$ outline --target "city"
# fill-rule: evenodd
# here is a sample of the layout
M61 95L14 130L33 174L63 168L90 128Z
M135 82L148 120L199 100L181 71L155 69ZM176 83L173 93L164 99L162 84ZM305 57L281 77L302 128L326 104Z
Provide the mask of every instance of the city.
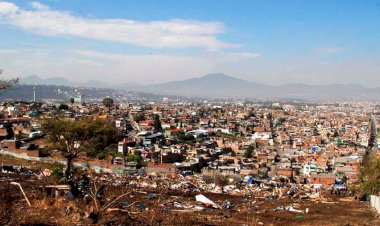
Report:
M176 99L164 98L159 102L139 103L130 104L114 103L112 99L106 98L100 103L84 103L79 98L66 103L47 104L37 103L6 102L2 108L2 155L7 157L2 160L4 179L11 178L14 174L27 175L30 181L41 180L45 177L59 177L59 166L63 170L67 156L50 147L51 140L47 138L51 132L43 126L43 119L71 119L72 123L81 123L81 119L106 120L115 128L105 151L91 153L86 150L78 151L73 159L72 165L80 170L92 171L92 176L86 180L109 186L110 190L132 187L164 203L153 207L142 208L142 212L160 211L178 211L187 213L203 211L210 207L195 204L195 200L186 200L188 195L181 197L182 201L169 201L167 196L161 199L162 193L171 194L210 194L217 199L219 204L213 203L212 208L226 210L239 208L250 220L269 221L268 216L261 216L263 205L274 219L285 212L311 215L316 208L315 203L322 203L325 208L340 204L335 195L361 199L360 192L350 189L358 180L362 160L369 153L376 153L380 143L376 137L380 106L372 102L306 103L287 102L271 102L256 103L231 101L189 102ZM278 206L268 209L268 203L257 204L252 210L245 210L252 200L268 200L278 202ZM119 211L133 211L133 206L128 210L121 201L128 198L122 197L119 204L115 203L110 210ZM151 206L150 198L136 199L136 208L147 205ZM238 201L223 203L230 197L250 197L249 202ZM49 184L50 189L68 192L69 187L60 187ZM47 168L30 167L32 162L42 166ZM11 166L7 161L8 157L17 164ZM91 145L74 141L88 149ZM85 183L83 178L75 178L81 183ZM14 158L26 160L19 162L12 159ZM242 225L247 220L241 219Z
M239 225L243 226L280 225L369 225L380 225L380 73L379 17L380 4L377 0L361 1L302 1L294 0L244 1L193 0L133 1L29 1L7 0L0 3L0 225Z

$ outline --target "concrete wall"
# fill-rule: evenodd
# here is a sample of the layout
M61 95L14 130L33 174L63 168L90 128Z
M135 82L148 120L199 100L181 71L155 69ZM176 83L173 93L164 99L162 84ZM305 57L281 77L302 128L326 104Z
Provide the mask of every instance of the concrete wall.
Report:
M30 156L24 153L15 153L15 152L2 149L1 151L0 149L0 154L8 155L11 156L32 161L38 161L52 163L59 163L65 165L66 165L66 161L65 160L61 160L49 157L38 157ZM124 170L119 170L113 171L113 169L103 165L98 166L95 164L89 164L89 167L97 172L103 172L119 174L125 174ZM73 166L84 168L88 168L87 165L80 162L73 162ZM110 167L113 165L109 165Z
M380 196L372 195L370 197L370 203L371 207L375 208L378 214L380 214Z

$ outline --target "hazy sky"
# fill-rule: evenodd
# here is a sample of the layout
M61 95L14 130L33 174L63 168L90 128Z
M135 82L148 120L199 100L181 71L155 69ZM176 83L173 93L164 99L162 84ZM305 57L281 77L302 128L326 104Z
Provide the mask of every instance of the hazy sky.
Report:
M271 1L237 0L138 0L133 1L121 0L50 0L37 2L29 1L0 1L0 68L4 68L8 76L19 76L24 77L34 74L44 78L60 76L75 81L99 80L111 83L159 83L202 76L209 73L220 72L251 81L272 84L297 83L320 84L345 83L358 83L371 87L380 86L380 1L364 0L321 0L286 0Z

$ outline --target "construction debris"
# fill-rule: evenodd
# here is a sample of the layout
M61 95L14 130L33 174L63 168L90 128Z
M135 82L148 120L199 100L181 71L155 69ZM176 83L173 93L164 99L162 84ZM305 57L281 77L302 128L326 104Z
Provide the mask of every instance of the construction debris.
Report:
M196 197L196 201L199 202L203 203L206 207L221 208L220 205L217 204L209 199L203 195L199 194L201 195L197 195Z

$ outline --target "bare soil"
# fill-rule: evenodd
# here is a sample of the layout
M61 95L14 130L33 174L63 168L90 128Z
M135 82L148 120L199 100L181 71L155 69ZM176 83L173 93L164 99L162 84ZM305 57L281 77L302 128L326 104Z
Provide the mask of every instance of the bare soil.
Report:
M227 199L235 206L231 209L220 209L206 208L201 211L175 207L174 202L186 205L203 205L195 202L195 196L199 193L153 189L149 190L118 185L106 184L103 197L98 204L103 207L122 194L128 192L126 196L121 198L107 209L95 215L94 203L90 200L86 201L82 198L69 200L64 196L54 197L47 194L43 187L47 182L34 176L0 173L0 225L229 225L313 225L317 226L324 225L344 225L348 226L361 225L380 225L380 220L366 202L360 202L351 197L330 197L326 194L329 203L324 203L320 201L304 200L291 200L287 198L272 200L259 197L248 197L233 195L206 193L201 193L218 204L223 204ZM31 207L29 207L18 187L9 183L13 181L20 182L31 203ZM275 210L279 207L286 207L292 205L296 209L304 211L308 208L308 213L297 213L284 210Z

